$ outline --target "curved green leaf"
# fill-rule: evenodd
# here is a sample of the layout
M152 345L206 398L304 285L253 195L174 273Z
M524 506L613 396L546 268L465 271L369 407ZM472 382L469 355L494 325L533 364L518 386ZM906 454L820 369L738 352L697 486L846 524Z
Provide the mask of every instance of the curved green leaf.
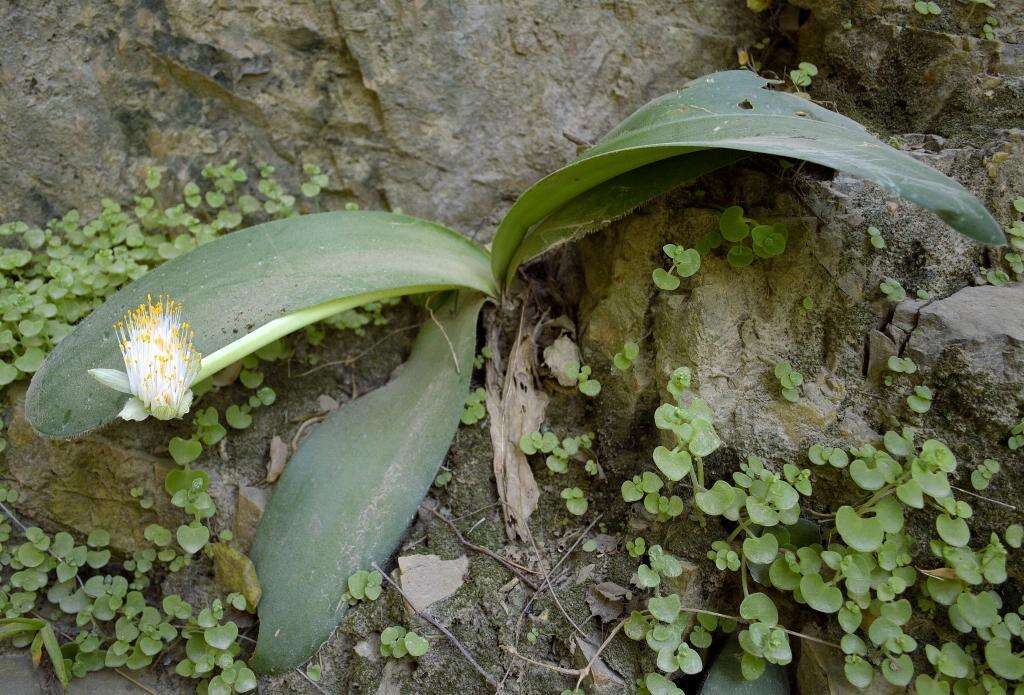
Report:
M496 293L486 253L462 235L429 222L386 212L332 212L271 222L223 236L157 268L114 294L57 346L34 375L28 392L26 409L29 422L43 434L56 437L73 437L113 420L122 408L127 396L97 383L86 371L92 368L124 368L112 324L150 295L169 294L184 305L184 316L195 332L194 346L205 357L254 333L253 350L280 336L269 329L296 330L274 320L313 306L307 322L380 298L451 288L471 288L491 295Z
M392 382L343 406L315 429L289 461L259 525L251 554L264 592L259 606L260 630L252 665L262 672L277 673L300 665L329 637L348 606L342 598L348 577L374 562L383 563L394 550L431 483L449 447L467 397L475 347L476 324L481 298L469 299L463 293L458 311L451 311L451 304L434 313L444 330L428 322L417 339L410 358ZM457 355L460 372L456 371L449 339Z
M871 181L934 212L958 231L985 244L1004 244L1003 231L981 203L960 185L928 166L872 137L859 123L791 94L763 89L770 81L747 71L725 71L696 79L682 90L659 98L639 109L574 162L545 177L521 195L500 224L492 246L492 264L496 277L510 279L515 269L513 260L529 230L574 198L612 178L659 160L715 148L772 154L821 164Z
M740 661L744 653L736 637L732 637L712 664L700 689L698 695L790 695L789 681L785 669L775 664L766 664L764 672L757 679L749 681L743 678Z
M746 153L722 149L715 149L697 154L674 157L643 166L604 182L572 199L529 231L516 251L510 266L512 269L558 245L578 238L595 231L628 214L644 203L672 189L693 181L707 173L734 163L746 157Z

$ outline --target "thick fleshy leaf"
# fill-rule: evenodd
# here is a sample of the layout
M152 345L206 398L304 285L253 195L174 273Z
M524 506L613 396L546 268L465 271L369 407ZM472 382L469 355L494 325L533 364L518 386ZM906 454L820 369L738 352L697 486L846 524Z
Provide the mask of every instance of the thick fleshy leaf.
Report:
M147 295L169 294L184 305L184 317L195 332L195 348L205 357L276 319L302 309L343 299L331 309L341 310L386 297L447 288L468 288L491 294L495 291L486 253L462 235L429 222L385 212L334 212L270 222L221 237L161 266L117 292L60 342L33 377L25 406L29 422L43 434L56 437L74 437L113 420L124 405L126 396L97 382L87 371L94 368L124 369L113 326L129 310L146 300Z
M558 245L581 237L598 230L631 212L641 205L672 189L693 181L706 174L734 163L746 157L746 153L718 148L687 156L680 156L646 165L604 182L574 198L530 230L517 250L511 264L512 269Z
M261 672L279 673L302 664L331 634L348 606L342 598L351 574L385 562L398 543L443 461L458 423L468 391L475 347L476 321L482 299L460 296L456 313L449 306L434 311L444 330L427 321L413 348L410 359L388 385L344 405L316 428L290 459L257 530L252 553L264 593L259 605L260 633L251 665ZM456 371L450 339L461 371Z
M1005 244L1003 232L984 206L960 185L930 167L872 137L860 124L792 94L764 89L770 82L748 71L726 71L696 79L680 91L663 96L642 107L572 163L542 179L520 197L502 221L493 242L492 262L495 276L509 281L518 260L540 252L537 244L527 252L518 252L531 229L587 191L626 173L669 158L720 149L762 153L809 161L867 179L932 211L961 233L987 244Z
M699 695L786 695L790 694L789 681L785 668L770 663L766 665L762 674L754 680L745 680L741 670L741 661L744 653L737 639L733 636L708 670L707 676L699 691Z

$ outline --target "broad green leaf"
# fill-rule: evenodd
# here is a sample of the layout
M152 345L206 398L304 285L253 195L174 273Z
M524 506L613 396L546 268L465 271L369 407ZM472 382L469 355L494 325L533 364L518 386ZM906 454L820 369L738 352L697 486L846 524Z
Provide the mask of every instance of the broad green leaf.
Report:
M635 112L577 160L537 182L520 197L502 221L494 238L492 261L495 276L509 282L518 262L543 250L540 234L527 253L519 251L526 237L551 214L559 215L563 206L576 204L574 199L611 180L655 162L722 149L738 152L755 152L809 161L867 179L934 212L959 232L986 244L1005 244L1003 232L984 206L961 186L939 172L871 136L860 124L797 96L763 89L770 81L747 71L726 71L695 79L680 91L660 97ZM570 235L553 234L553 244ZM565 212L569 219L587 216Z
M746 158L746 153L727 150L710 150L699 155L674 157L639 167L602 183L575 197L528 232L517 250L510 266L513 270L523 263L559 245L582 237L598 230L627 215L638 207L670 190L695 180L706 174Z
M759 677L754 680L746 680L741 669L741 663L744 653L737 638L733 636L708 670L707 676L698 693L700 695L790 695L789 680L785 669L775 664L767 664Z
M443 461L458 423L468 391L475 345L476 323L481 297L459 296L457 312L452 310L453 301L434 312L445 332L428 320L414 345L410 359L390 383L343 406L315 429L289 461L257 530L252 553L264 593L259 605L260 633L251 665L261 672L279 673L302 664L317 647L329 638L348 605L343 599L349 575L385 561L397 545ZM455 368L450 340L458 358L459 372Z
M204 370L212 354L244 337L256 336L253 350L276 339L274 319L311 307L323 307L327 315L382 298L452 288L469 288L493 295L495 291L486 253L457 233L434 224L406 216L380 212L334 212L275 221L223 236L159 267L117 292L60 342L33 377L26 402L27 417L35 428L47 436L70 438L114 420L128 397L99 383L86 372L92 368L124 368L112 325L149 295L169 294L184 305L183 314L195 332L194 346L205 357Z

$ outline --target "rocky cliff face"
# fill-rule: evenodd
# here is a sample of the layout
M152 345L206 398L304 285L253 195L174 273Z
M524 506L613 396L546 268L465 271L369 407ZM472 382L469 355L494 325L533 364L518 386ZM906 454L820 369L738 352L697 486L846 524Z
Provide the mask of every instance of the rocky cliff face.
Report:
M761 22L738 3L715 6L659 0L636 3L486 2L452 3L389 1L310 0L213 3L190 0L13 2L0 9L1 108L6 116L0 126L0 212L38 219L83 203L82 192L117 193L150 162L179 171L211 159L267 160L292 173L300 162L318 162L332 177L336 199L355 199L375 207L394 207L486 236L501 210L527 185L573 156L575 145L563 135L592 140L646 100L677 87L687 79L734 64L736 47L757 39Z
M805 0L755 16L739 0L596 2L358 2L343 0L204 2L196 0L16 2L0 6L0 218L43 222L50 214L128 192L146 164L158 164L185 181L210 160L270 161L288 178L306 161L323 165L332 179L325 203L399 207L487 239L502 211L530 183L575 155L576 141L593 140L640 104L701 74L735 66L739 49L779 74L804 59L820 66L809 94L868 124L969 187L1006 223L1011 198L1024 193L1024 60L1019 2L1003 0L992 11L948 1L939 18L923 18L907 2ZM571 432L595 430L609 482L594 493L607 514L599 531L607 538L638 532L618 500L618 484L645 463L658 438L650 419L671 369L690 365L726 442L722 471L749 452L777 461L798 457L811 441L865 438L905 410L901 394L884 386L882 364L890 355L912 356L937 392L936 407L916 424L948 441L965 463L999 455L1006 471L986 494L1016 500L1024 491L1024 480L998 445L1024 407L1024 334L1020 286L974 287L1000 254L974 246L909 204L892 201L870 185L810 168L786 171L769 159L753 159L651 204L529 271L541 281L559 278L558 292L576 323L583 354L606 386L594 405L556 392L548 419ZM100 437L57 447L37 441L15 412L2 472L25 490L25 514L49 527L86 531L98 523L127 529L114 543L126 550L141 540L132 533L168 510L145 511L127 503L132 486L159 492L159 445L178 430L112 428ZM527 596L500 565L473 553L462 589L431 608L514 693L544 693L571 685L498 651L529 631L544 659L579 660L586 649L551 600L538 598L522 630L517 625ZM315 412L317 395L345 396L384 382L408 344L382 329L332 355L374 350L375 357L309 382L270 373L281 399L223 454L211 452L198 463L212 472L222 528L230 528L239 486L249 489L239 506L251 519L271 435L294 436L298 414ZM382 659L371 633L407 616L399 603L355 609L321 653L325 686L333 691L470 693L487 691L456 651L438 642L413 670ZM737 271L712 254L692 281L675 293L657 292L649 280L666 242L689 244L715 226L719 209L737 203L755 217L787 222L791 234L784 256ZM473 541L496 548L505 545L484 430L462 429L448 461L454 480L439 496L454 517L476 514ZM628 587L631 570L620 545L572 555L557 581L564 610L584 624L594 608L590 587L606 579ZM553 565L570 546L579 522L567 515L552 481L540 470L541 506L534 518L538 550L508 545L501 552L528 563L543 555ZM423 514L399 555L427 551L449 560L467 552L445 526ZM723 587L704 566L704 539L676 531L670 548L691 561L694 600L711 601ZM845 692L829 656L810 651L798 670L803 692ZM641 669L638 653L616 647L606 653L606 692L628 690ZM800 403L782 402L770 368L786 358L808 379ZM877 289L883 277L896 277L909 291L926 290L932 299L890 303ZM642 337L636 368L622 376L609 363L626 339ZM265 683L268 692L314 692L298 674ZM888 243L884 254L869 245L866 227L879 227ZM979 38L987 14L997 18L994 39ZM1001 522L992 511L979 514L985 525Z

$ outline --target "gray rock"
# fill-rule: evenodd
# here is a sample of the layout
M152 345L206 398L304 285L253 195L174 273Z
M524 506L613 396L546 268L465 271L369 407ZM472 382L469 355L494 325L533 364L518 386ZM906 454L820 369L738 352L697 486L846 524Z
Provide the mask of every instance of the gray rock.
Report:
M12 421L7 430L8 447L4 455L7 469L20 495L18 511L38 523L84 536L96 527L110 531L112 550L131 551L151 545L142 537L147 524L156 523L173 528L184 521L184 513L172 506L163 486L164 476L174 466L171 462L125 446L100 434L93 434L71 441L48 440L35 433L24 416L24 384L7 391ZM142 488L144 498L154 501L152 508L145 510L131 494L133 488Z
M898 355L898 348L892 337L876 330L872 330L868 336L868 355L867 378L872 381L878 381L887 369L887 361L889 357Z
M20 695L48 695L51 691L48 682L47 671L34 668L31 658L26 650L18 653L8 654L0 654L0 684L2 684L3 692Z
M257 0L237 7L193 2L124 3L46 1L0 5L0 60L7 76L0 94L0 209L3 217L23 217L40 224L51 214L99 200L99 195L126 193L146 163L160 163L185 180L208 160L267 160L294 182L304 161L322 164L333 181L327 195L335 207L354 198L374 207L395 206L474 233L489 229L512 198L537 179L574 156L576 147L562 132L593 140L644 102L705 73L735 65L737 47L759 39L765 19L734 3L695 6L670 0L644 0L623 5L593 2L567 4L542 0L507 3L488 0L454 3L370 3L353 0Z
M916 327L911 334L905 352L921 366L930 368L952 353L956 353L957 360L969 365L972 372L986 373L1001 382L1024 382L1024 284L1016 283L1001 287L991 286L967 287L944 299L933 302L920 310Z
M401 575L400 582L413 611L422 612L435 603L451 596L462 586L469 569L469 559L464 555L451 560L444 560L433 554L401 555L397 561Z

